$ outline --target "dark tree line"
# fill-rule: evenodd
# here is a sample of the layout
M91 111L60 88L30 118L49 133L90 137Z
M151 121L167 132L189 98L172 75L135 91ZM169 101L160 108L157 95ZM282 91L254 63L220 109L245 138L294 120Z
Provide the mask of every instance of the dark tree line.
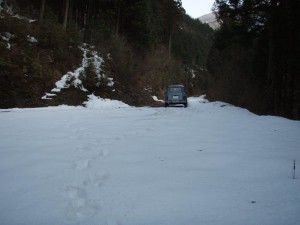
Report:
M53 88L53 84L64 74L73 68L77 68L81 60L82 53L79 47L83 42L93 45L95 50L99 51L105 62L102 66L106 76L114 78L117 92L113 92L105 85L96 85L97 77L91 62L82 77L89 91L98 95L125 100L130 104L137 105L149 103L153 99L149 96L153 93L162 98L167 85L171 83L183 83L188 89L190 94L202 94L207 84L205 64L212 38L213 30L198 21L188 17L185 13L180 0L4 0L1 6L5 8L12 6L14 11L24 18L36 19L36 22L30 23L26 20L19 20L3 12L4 17L0 19L0 25L1 33L6 32L12 33L15 38L11 40L12 49L8 50L4 41L0 43L0 86L1 107L15 107L34 106L46 104L41 98L45 91ZM83 96L80 90L66 90L69 97L63 94L57 97L55 103L67 101L71 104L82 102ZM28 42L28 33L39 41L33 44ZM24 87L29 83L33 86L24 95Z
M63 33L68 34L71 38L95 45L102 50L107 51L112 54L113 58L117 65L113 65L115 73L123 74L124 82L129 81L128 77L134 74L142 74L137 66L144 58L155 57L155 55L160 54L162 58L167 58L166 66L160 66L168 69L168 72L161 70L155 76L169 76L175 65L178 64L177 73L182 77L186 76L182 71L183 65L197 65L193 69L201 73L201 84L198 89L203 88L203 84L206 76L204 70L206 60L211 41L213 30L202 23L187 16L182 6L181 0L16 0L23 14L27 13L30 18L38 18L42 33L51 33L55 38L47 38L52 36L50 35L44 39L56 44L60 37L64 37ZM55 24L55 29L50 28ZM167 82L167 78L161 78ZM188 79L193 76L189 74ZM175 64L171 66L167 63Z
M300 118L300 76L299 71L300 53L300 31L298 14L300 10L299 5L299 0L215 0L215 10L218 20L221 24L221 29L216 32L214 43L208 61L209 72L211 72L209 93L211 97L221 99L250 108L254 111L261 113L270 113L285 116L291 118Z
M58 22L62 23L62 29L67 31L69 30L82 31L84 34L84 41L89 43L97 41L97 38L102 35L102 38L109 38L113 35L117 36L122 35L131 40L138 43L142 47L152 47L159 43L164 43L171 46L172 35L177 26L181 21L184 11L180 0L91 0L17 0L21 8L25 9L31 8L35 9L31 12L36 14L35 17L39 18L40 23L54 16ZM100 36L98 32L103 32Z

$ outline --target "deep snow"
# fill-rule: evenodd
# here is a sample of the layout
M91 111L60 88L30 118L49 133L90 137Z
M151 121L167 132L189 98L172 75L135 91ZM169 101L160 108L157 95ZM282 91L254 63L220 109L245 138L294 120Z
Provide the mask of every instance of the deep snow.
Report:
M135 108L116 101L112 102L90 96L92 103L86 103L87 108L66 106L32 109L22 109L0 110L0 225L97 224L104 225L243 225L298 225L300 220L300 171L296 171L297 179L292 179L293 159L299 166L300 158L300 122L272 116L257 116L243 109L219 102L208 102L202 98L189 98L189 107L151 108Z

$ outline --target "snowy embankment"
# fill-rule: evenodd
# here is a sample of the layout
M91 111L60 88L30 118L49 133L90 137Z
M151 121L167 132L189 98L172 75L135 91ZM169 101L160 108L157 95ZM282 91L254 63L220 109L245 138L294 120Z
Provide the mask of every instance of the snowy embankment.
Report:
M91 50L95 47L88 45L84 43L83 45L79 47L83 51L83 56L81 65L76 69L74 71L70 71L63 75L61 79L55 83L55 87L51 91L50 93L45 93L45 95L41 98L45 100L50 100L54 97L59 93L60 93L62 89L66 89L72 86L73 87L78 88L85 92L89 91L84 87L82 79L86 80L86 74L85 70L90 66L94 70L96 77L95 77L97 81L96 86L100 86L100 79L103 83L106 79L106 85L110 87L114 86L113 78L107 77L101 67L105 61L99 56L97 51Z
M5 225L39 224L48 225L56 224L147 225L200 225L257 225L298 225L300 220L300 172L296 171L296 179L292 179L292 169L293 159L299 166L300 158L300 122L272 116L258 116L242 109L218 102L210 103L202 98L189 98L189 108L172 107L168 108L140 108L130 107L119 102L111 102L90 95L91 102L86 103L87 108L65 106L34 109L22 109L0 110L0 224Z
M31 23L35 22L36 20L26 18L14 13L14 12L11 6L7 6L7 7L4 11L4 8L3 10L4 4L2 0L0 0L0 19L4 18L6 17L2 14L5 10L6 14L10 16L21 20L25 20ZM15 35L10 33L11 32L0 32L0 40L1 40L6 42L6 49L11 50L13 46L15 45L11 44L11 40L15 39L16 37ZM30 44L37 43L38 41L36 38L28 34L27 36L27 40Z

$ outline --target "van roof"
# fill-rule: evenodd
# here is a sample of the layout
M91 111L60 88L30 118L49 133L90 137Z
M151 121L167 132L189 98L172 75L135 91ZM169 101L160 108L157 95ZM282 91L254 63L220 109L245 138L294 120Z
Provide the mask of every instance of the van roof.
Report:
M179 84L177 85L168 85L168 87L184 87L184 85Z

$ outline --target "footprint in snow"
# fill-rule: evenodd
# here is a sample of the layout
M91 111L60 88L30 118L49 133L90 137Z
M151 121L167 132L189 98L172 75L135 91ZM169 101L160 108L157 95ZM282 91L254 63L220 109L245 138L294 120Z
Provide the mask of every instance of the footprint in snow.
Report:
M91 159L86 159L84 160L83 160L76 162L74 166L76 170L81 170L88 169L90 166Z
M67 219L74 222L80 222L84 220L92 217L97 213L98 209L97 203L93 201L88 199L86 191L82 188L75 186L70 186L72 185L65 187L65 192L68 199L68 203L64 211L64 214L66 218Z
M102 185L105 181L106 180L109 178L109 173L105 172L97 172L99 173L95 173L89 174L88 178L84 181L84 185L89 186L87 185L91 185L97 187L103 186Z
M108 156L110 154L109 150L102 150L99 155L100 157L104 157L104 158Z
M77 147L76 149L79 151L83 152L92 151L96 151L94 150L98 151L99 149L100 147L101 149L101 143L96 142L94 143L88 143Z
M79 161L74 164L74 168L77 170L82 170L87 169L91 167L91 163L92 161L97 159L99 158L103 158L107 157L110 153L110 151L106 150L101 150L98 154L93 157L88 158L79 160Z

